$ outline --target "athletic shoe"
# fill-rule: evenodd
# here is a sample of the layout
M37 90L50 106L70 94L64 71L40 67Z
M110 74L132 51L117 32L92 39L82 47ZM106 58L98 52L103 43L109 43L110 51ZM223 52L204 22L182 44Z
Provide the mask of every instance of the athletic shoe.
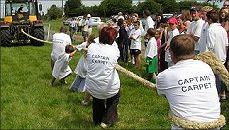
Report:
M84 100L82 100L81 103L82 105L86 106L90 103Z
M106 124L102 122L100 125L103 129L106 129L110 127L110 125L108 124Z

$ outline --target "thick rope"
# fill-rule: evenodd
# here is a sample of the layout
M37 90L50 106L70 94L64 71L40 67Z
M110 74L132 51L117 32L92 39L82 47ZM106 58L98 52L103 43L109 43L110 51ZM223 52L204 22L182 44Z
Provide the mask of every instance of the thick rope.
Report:
M178 126L186 129L210 129L219 128L223 127L226 123L225 117L222 115L220 115L220 116L217 120L209 122L200 122L187 120L182 118L178 117L171 113L168 114L170 115L168 115L171 121Z
M27 36L35 40L46 43L54 43L49 41L43 41L45 40L39 39L37 38L32 36L25 32L23 31L25 30L21 29L21 32Z
M195 56L195 59L200 60L208 64L212 69L214 73L215 74L219 76L219 77L224 83L227 87L228 91L229 89L229 74L227 70L221 61L217 58L215 54L209 51L208 52L204 52L199 54Z
M154 89L156 85L149 81L137 75L130 71L129 71L121 66L117 64L115 68L119 71L132 78L138 81L147 87L151 89Z

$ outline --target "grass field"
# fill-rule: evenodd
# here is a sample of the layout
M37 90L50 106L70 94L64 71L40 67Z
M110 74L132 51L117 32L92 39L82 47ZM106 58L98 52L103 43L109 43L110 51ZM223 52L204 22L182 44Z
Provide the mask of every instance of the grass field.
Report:
M68 85L62 85L57 82L53 88L51 85L51 79L50 56L52 45L50 44L46 44L41 47L36 47L28 45L26 46L21 46L6 48L1 46L1 129L88 129L101 128L99 127L95 127L92 122L92 113L91 104L88 106L82 106L81 101L83 97L83 93L74 93L69 91L68 89L75 76L74 74L67 78ZM121 96L118 108L119 120L116 125L111 128L118 129L170 129L170 123L167 117L169 109L168 104L165 98L158 96L155 90L151 90L145 87L141 84L126 76L121 73L119 73L121 81ZM228 119L229 115L229 102L223 102L222 107L222 112ZM74 70L81 54L77 53L71 61L70 66ZM132 65L125 65L125 67L140 75L144 75L144 71L139 72L135 70ZM52 20L51 28L55 27L54 31L58 30L58 26L62 24ZM229 126L228 122L225 128L229 130ZM80 41L75 42L79 43Z

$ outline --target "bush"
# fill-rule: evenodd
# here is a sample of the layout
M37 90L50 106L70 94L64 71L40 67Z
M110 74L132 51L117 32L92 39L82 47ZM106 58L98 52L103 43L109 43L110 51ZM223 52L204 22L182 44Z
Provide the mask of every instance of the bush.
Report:
M62 17L62 9L57 7L55 6L57 5L52 5L50 9L48 9L47 16L50 20L55 20Z

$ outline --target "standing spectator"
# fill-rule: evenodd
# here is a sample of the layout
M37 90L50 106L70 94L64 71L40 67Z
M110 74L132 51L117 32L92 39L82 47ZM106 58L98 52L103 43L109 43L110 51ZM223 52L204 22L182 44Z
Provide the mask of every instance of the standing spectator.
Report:
M131 22L128 28L128 35L129 37L131 32L134 28L134 24L132 23L136 23L134 22L139 21L140 23L140 27L139 27L141 31L142 34L141 34L143 37L144 30L142 24L142 22L141 22L137 13L133 13L131 16ZM134 60L134 56L130 53L130 61L134 64L135 64ZM131 40L129 40L129 47L131 44Z
M168 35L167 39L168 38L165 49L165 61L168 62L168 67L172 66L173 65L170 53L169 51L170 43L173 37L176 37L174 36L179 35L179 30L178 32L177 25L178 23L176 18L172 17L168 19L169 28L170 30L168 31Z
M67 30L67 29L62 26L60 29L60 33L55 33L53 36L53 42L51 56L51 68L53 69L54 64L59 56L61 54L65 52L65 46L67 45L71 45L71 40L70 36L66 34Z
M122 12L120 12L118 14L117 21L120 19L126 20L125 19Z
M222 63L225 63L226 59L226 54L228 43L227 33L225 29L222 27L220 23L217 23L219 19L218 12L214 10L213 10L207 13L207 20L209 24L209 27L207 31L207 37L208 49L214 53L216 54L216 55Z
M71 40L73 41L74 40L73 37L75 33L78 29L77 25L78 23L76 19L74 18L73 17L69 24L69 28Z
M152 28L149 28L145 37L149 40L149 41L147 45L147 47L145 51L145 55L146 63L148 64L147 67L147 73L149 74L148 76L148 80L154 82L152 83L156 83L156 75L158 66L157 51L157 42L155 37L156 33L157 30Z
M207 15L206 17L207 12L211 11L213 8L209 6L205 6L201 8L201 17L205 22L203 25L201 32L201 36L198 42L199 46L199 50L200 52L204 52L208 50L207 47L207 31L209 27L209 25L207 21Z
M163 14L163 12L161 11L159 11L156 16L156 20L155 27L157 30L160 26L162 19L164 19Z
M155 37L157 44L157 57L158 59L157 62L158 60L158 64L157 68L158 68L157 72L161 72L160 63L161 58L160 60L161 56L160 58L160 51L159 50L161 47L161 41L163 33L163 30L157 29L156 32Z
M225 0L223 6L225 8L229 9L229 0Z
M214 124L213 128L217 129L217 128L224 124L216 124L216 120L217 122L220 117L220 104L218 98L216 87L215 78L214 74L210 66L203 62L198 60L193 60L194 56L194 52L195 42L193 38L186 34L182 34L174 37L170 44L170 49L172 60L174 65L168 69L158 74L156 86L157 86L157 91L159 95L166 96L170 107L170 111L171 118L173 122L171 129L177 130L178 129L188 129L192 128L207 129L212 129L210 128L202 128L196 124L209 124L205 126L209 126L210 122L212 127ZM183 121L185 123L179 123ZM189 128L185 127L189 126Z
M86 86L88 92L92 95L93 99L92 110L93 108L93 121L95 125L99 125L99 123L102 128L106 128L113 125L118 120L117 106L119 102L120 92L120 80L116 69L115 68L116 63L117 65L117 60L119 57L119 52L118 48L112 45L114 42L117 36L117 30L111 27L103 27L99 34L99 43L90 44L88 48L88 52L86 57L88 65L87 74L85 82L85 86Z
M116 41L117 41L118 47L120 52L120 56L119 61L126 63L128 62L128 35L126 30L124 26L124 21L123 19L119 19L117 24L119 27L119 31L118 29L119 36Z
M130 51L131 55L135 56L134 57L135 64L138 70L142 69L141 68L141 56L140 58L141 50L141 31L139 27L140 27L140 23L141 22L137 21L132 24L134 24L134 28L131 32L129 38L131 40Z
M187 31L187 35L188 34L192 35L194 39L196 44L195 47L195 54L197 54L201 51L199 51L199 46L198 42L200 37L201 37L201 31L204 23L204 19L203 21L201 17L200 7L196 6L197 7L191 7L190 11L192 16L192 20L193 20L189 27Z
M186 10L182 10L182 14L177 18L178 20L178 29L181 35L182 34L186 34L188 28L191 22L190 23L191 19L191 15L189 10L185 9Z
M224 64L226 61L227 50L228 44L227 32L226 31L221 25L222 24L218 23L219 17L218 12L214 10L210 10L206 15L207 15L207 20L209 24L209 27L207 31L207 44L208 50L213 52L220 61ZM223 86L223 85L218 76L216 76L216 81L217 85L216 85L219 95L219 97L223 96L223 99L226 98L225 92L223 95L221 95L222 91L225 91L225 89Z
M221 8L219 15L220 19L221 20L219 20L221 24L227 32L227 36L229 40L229 9L227 8L223 8L225 7ZM226 59L225 66L229 72L229 48L227 48L227 54Z
M154 28L155 23L150 15L151 15L150 11L148 10L144 10L143 12L143 16L145 19L144 34L145 35L146 34L148 29L150 28ZM145 41L145 47L146 47L148 42L146 38L144 41Z
M92 33L92 22L93 22L90 14L87 14L88 22L89 20L88 27L88 35L91 35Z
M87 15L84 15L82 22L82 34L84 41L85 42L86 42L89 34L88 30L89 31L88 29L89 25L89 21L87 17Z
M159 62L160 68L159 66L160 70L159 72L161 72L168 68L168 64L165 60L165 48L167 44L168 30L168 24L166 19L162 19L161 21L160 28L159 28L161 32L161 36L160 37L161 41L161 45L158 49L159 54L160 56Z

